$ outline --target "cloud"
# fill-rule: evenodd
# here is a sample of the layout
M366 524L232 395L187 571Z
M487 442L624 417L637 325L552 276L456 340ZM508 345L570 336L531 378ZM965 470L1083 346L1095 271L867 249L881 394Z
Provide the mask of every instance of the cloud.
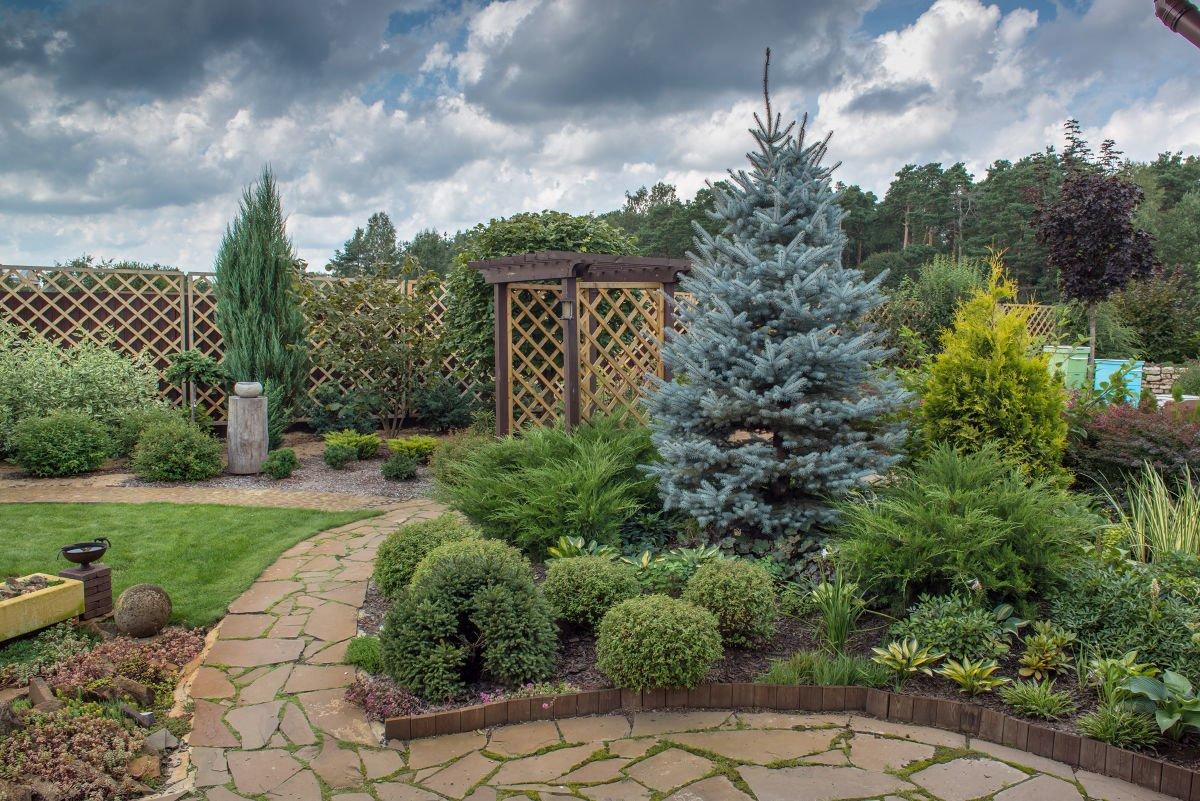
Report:
M901 26L869 38L860 27L877 0L605 0L508 0L453 4L428 0L65 0L47 12L0 10L0 262L48 263L84 252L208 269L242 187L268 162L277 171L292 234L303 257L320 266L372 211L387 210L403 237L430 226L448 232L494 217L551 207L579 213L620 206L625 191L663 179L677 184L684 197L743 162L752 114L760 108L761 50L773 47L772 98L786 116L812 112L814 133L834 132L830 159L843 161L838 177L881 192L904 162L965 161L978 175L995 158L1017 158L1057 139L1063 118L1077 115L1095 140L1110 135L1132 156L1148 159L1161 149L1200 149L1200 110L1171 60L1196 54L1126 0L1094 0L1042 20L1035 10L974 0L937 0Z

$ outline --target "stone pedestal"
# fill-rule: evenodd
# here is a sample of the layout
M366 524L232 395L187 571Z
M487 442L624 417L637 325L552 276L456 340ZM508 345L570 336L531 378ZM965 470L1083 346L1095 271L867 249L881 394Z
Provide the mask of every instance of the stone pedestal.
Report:
M267 409L268 401L266 397L242 397L234 396L229 398L227 433L228 469L231 474L258 474L268 451Z
M113 608L111 568L101 563L93 563L87 567L75 567L60 572L58 576L81 581L84 586L84 610L82 618L86 620L109 614Z

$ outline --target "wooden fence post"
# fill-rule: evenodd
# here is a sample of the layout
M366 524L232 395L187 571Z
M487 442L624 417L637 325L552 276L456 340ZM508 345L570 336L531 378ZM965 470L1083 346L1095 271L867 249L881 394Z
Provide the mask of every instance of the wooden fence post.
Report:
M580 424L579 340L578 333L578 279L574 277L562 278L562 309L564 377L565 428L568 432Z
M674 298L676 283L672 281L662 283L662 326L661 333L662 341L665 345L668 330L674 329L674 310L672 305ZM663 358L660 344L659 362L664 380L668 381L672 380L672 371Z
M509 286L504 283L493 284L494 296L494 330L495 416L496 420L495 427L497 436L504 436L510 434L511 422L511 400L510 387L511 341L509 311Z

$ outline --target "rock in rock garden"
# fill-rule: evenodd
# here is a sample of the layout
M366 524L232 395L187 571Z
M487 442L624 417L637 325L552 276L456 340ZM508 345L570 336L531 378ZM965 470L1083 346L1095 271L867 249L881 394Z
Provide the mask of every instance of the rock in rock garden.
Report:
M129 587L118 598L114 611L114 620L118 630L124 634L135 637L147 637L156 634L164 628L169 620L172 610L171 598L161 587L151 584L140 584Z

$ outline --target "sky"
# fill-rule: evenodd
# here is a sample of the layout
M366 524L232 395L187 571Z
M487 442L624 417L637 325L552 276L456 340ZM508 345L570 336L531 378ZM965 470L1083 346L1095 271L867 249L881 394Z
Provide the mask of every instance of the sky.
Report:
M1200 153L1200 52L1160 24L1149 0L520 0L446 2L401 0L0 0L0 264L48 265L83 253L208 270L243 189L268 164L276 171L297 252L317 268L377 209L388 212L403 239L429 227L448 232L521 211L601 212L622 206L625 191L667 180L686 196L744 163L753 113L761 107L762 50L772 47L772 105L790 118L807 114L813 134L833 133L829 158L842 162L836 177L881 192L904 163L963 161L978 178L995 159L1014 159L1060 141L1063 119L1077 117L1094 143L1111 136L1130 158L1148 159L1165 150Z

